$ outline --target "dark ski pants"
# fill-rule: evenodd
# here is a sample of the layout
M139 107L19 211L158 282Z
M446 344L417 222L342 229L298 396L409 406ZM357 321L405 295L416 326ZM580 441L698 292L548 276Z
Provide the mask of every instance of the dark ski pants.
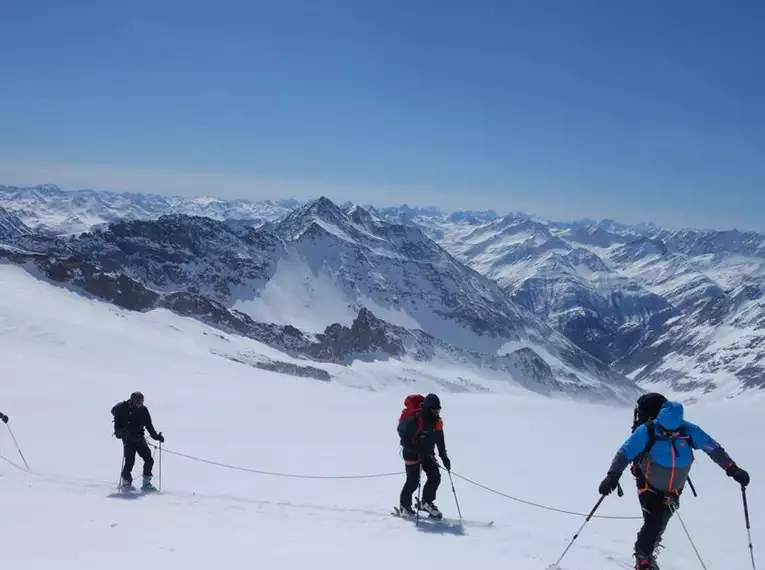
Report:
M678 506L678 497L668 498L665 494L648 489L639 493L639 501L641 505L644 521L643 525L637 535L635 546L635 552L648 557L652 556L660 540L673 513L670 501L674 501L674 509Z
M127 481L132 482L132 471L135 464L135 455L138 454L144 462L143 471L143 476L152 476L152 470L154 463L149 446L144 439L137 441L126 441L124 444L124 467L122 473L122 478Z
M406 506L412 506L412 495L417 489L420 483L420 470L424 471L427 477L422 493L422 504L430 503L435 501L437 491L440 484L441 478L440 472L437 463L431 458L418 463L407 463L405 467L406 471L406 481L402 489L400 497L400 504Z

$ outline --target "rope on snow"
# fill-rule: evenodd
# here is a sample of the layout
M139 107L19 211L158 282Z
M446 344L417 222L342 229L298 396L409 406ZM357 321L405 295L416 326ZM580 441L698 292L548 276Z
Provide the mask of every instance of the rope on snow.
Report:
M266 471L236 466L206 459L175 451L163 447L164 452L198 462L204 463L223 468L256 474L276 477L321 480L366 479L401 476L401 472L373 474L351 475L308 475ZM510 495L484 485L452 471L454 476L470 484L507 499L540 509L574 516L587 517L589 514L565 510L534 502ZM591 518L618 520L642 520L642 517L628 516L595 515ZM154 449L158 449L157 445L150 444Z

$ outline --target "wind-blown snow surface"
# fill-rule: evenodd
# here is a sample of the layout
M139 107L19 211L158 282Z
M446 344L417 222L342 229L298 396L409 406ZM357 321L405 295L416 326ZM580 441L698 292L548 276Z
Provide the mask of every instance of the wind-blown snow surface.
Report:
M394 424L406 393L429 390L428 381L415 385L377 383L375 376L354 371L356 388L266 372L216 356L212 351L245 349L269 357L268 348L162 311L129 313L38 281L17 267L0 264L0 360L3 372L0 403L35 475L30 475L0 460L0 501L5 522L0 542L4 568L81 570L246 568L389 569L410 563L447 569L482 568L542 569L557 559L583 518L538 509L499 497L454 478L466 525L425 523L420 531L411 523L387 515L398 498L402 476L352 480L318 480L272 477L225 469L163 454L163 494L129 499L113 497L122 451L112 434L110 407L136 389L144 391L157 428L167 435L166 448L221 462L263 470L320 475L341 475L398 472L402 470ZM522 498L574 511L588 511L597 499L597 486L630 425L631 410L547 399L519 390L501 394L441 394L448 446L455 472ZM701 453L692 475L700 497L684 497L682 515L709 568L746 568L749 564L740 494L735 484ZM760 481L758 399L741 399L712 407L690 406L688 415L709 430L754 477L749 494L755 547L765 544L760 515L765 507ZM561 565L566 570L619 569L629 560L638 520L591 520ZM696 568L698 563L676 519L669 526L662 561L663 570ZM640 516L629 476L624 476L625 498L609 497L598 514ZM450 518L458 516L447 477L436 501ZM0 455L19 464L7 430L0 425ZM493 528L470 523L495 519Z

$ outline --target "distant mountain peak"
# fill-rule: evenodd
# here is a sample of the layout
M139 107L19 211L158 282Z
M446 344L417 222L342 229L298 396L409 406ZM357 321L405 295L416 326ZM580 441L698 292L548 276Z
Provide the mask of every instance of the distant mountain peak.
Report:
M0 207L0 239L5 238L13 238L33 234L32 230L24 224L20 218L2 207Z
M335 227L342 232L355 231L352 220L342 209L329 199L322 196L299 207L292 211L277 224L277 233L288 240L296 239L307 232L311 233L318 230L326 232L329 227ZM308 231L314 225L314 229Z

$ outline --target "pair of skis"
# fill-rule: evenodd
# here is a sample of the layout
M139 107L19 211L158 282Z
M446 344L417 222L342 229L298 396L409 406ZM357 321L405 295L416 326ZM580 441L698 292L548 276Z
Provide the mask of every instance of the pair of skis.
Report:
M146 488L141 487L140 489L132 485L128 486L118 486L118 494L131 494L135 493L148 494L159 494L159 490L156 487Z
M425 517L421 516L421 520L440 522L451 525L457 525L481 527L488 527L494 525L494 521L472 521L447 518L442 515L439 517L435 517L427 513ZM396 505L391 513L393 516L407 520L415 520L415 516L409 514L401 510L402 509Z

